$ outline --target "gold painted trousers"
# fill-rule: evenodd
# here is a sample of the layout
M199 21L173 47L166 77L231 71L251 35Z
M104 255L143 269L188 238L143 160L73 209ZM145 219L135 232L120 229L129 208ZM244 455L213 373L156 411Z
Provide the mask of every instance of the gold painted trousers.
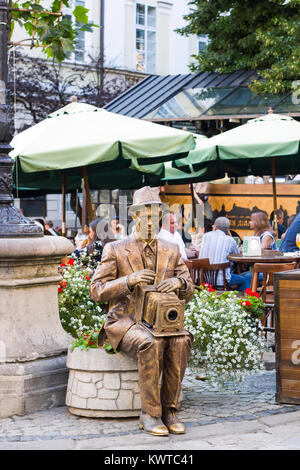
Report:
M162 338L155 337L145 328L141 325L135 324L127 331L119 345L119 350L138 358L138 368L141 399L141 409L152 416L158 417L162 417L162 408L178 408L178 402L182 381L191 351L192 342L190 334L181 336L161 337Z

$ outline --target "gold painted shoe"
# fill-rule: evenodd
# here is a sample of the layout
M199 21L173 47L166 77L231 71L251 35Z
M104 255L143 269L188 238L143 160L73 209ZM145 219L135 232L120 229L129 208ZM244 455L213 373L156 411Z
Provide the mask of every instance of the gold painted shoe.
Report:
M171 409L168 409L163 411L162 421L167 427L170 433L175 434L183 434L186 432L184 424L180 422L175 413L175 410Z
M164 425L160 417L153 417L146 413L142 413L140 417L140 423L139 428L144 430L147 433L151 434L155 436L168 436L169 434L168 428Z

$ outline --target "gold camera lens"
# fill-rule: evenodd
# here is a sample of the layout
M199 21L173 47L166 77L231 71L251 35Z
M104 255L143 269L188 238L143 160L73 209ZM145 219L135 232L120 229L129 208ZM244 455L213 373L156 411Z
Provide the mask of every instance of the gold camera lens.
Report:
M167 316L168 320L173 321L177 319L178 314L176 310L170 310L167 314Z

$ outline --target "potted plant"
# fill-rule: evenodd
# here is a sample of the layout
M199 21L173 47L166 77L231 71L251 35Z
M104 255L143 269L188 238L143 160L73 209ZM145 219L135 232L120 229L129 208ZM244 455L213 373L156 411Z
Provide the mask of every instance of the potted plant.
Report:
M246 375L256 373L264 368L262 360L262 353L265 349L265 343L258 333L259 319L263 314L263 303L261 299L249 291L244 298L240 298L236 292L226 292L220 295L208 284L203 284L195 293L193 300L187 304L185 315L185 328L194 335L193 347L190 361L191 366L204 369L206 377L212 384L223 387L229 384L234 384L243 380Z

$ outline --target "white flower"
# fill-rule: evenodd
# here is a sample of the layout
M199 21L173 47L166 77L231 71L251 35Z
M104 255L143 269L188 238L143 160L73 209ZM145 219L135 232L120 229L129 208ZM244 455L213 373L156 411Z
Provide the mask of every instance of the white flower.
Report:
M194 340L191 361L191 365L200 365L205 368L207 377L215 384L222 384L228 380L241 381L245 375L262 369L261 356L263 344L256 331L257 321L250 318L248 313L238 304L239 298L234 294L221 295L211 294L205 290L195 293L194 299L187 305L185 313L185 326L194 336Z

